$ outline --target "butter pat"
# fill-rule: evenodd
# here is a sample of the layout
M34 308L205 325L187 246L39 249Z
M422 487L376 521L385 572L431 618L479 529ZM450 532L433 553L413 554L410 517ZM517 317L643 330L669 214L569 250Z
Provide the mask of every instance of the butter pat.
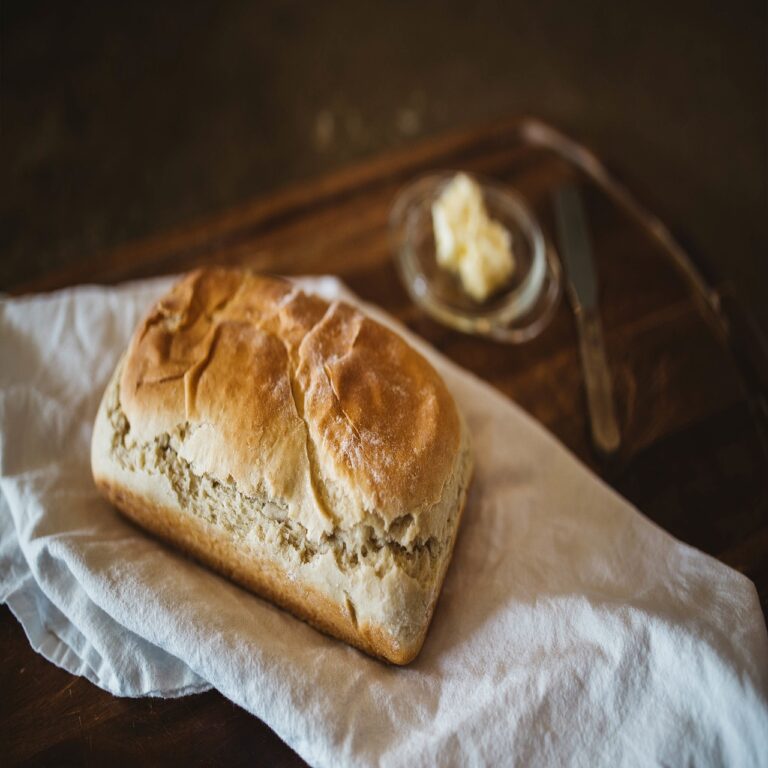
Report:
M432 218L439 266L458 275L466 293L477 301L484 301L510 277L515 265L511 247L511 234L499 223L488 216L479 186L466 174L460 173L451 180L432 207Z

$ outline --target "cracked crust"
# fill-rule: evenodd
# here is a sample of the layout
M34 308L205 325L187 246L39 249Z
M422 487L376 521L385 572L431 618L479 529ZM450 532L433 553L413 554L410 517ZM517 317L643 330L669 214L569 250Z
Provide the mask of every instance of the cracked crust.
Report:
M439 502L459 449L461 428L456 407L442 380L427 362L396 335L342 302L329 303L296 290L288 282L229 270L218 269L193 272L151 311L131 344L120 382L122 407L135 435L147 441L185 421L199 427L184 448L184 456L197 469L223 479L230 475L244 493L266 493L297 508L298 518L314 539L340 525L346 527L374 514L385 529L406 512L413 516L413 534L423 539L440 534L441 520L429 514Z
M471 470L467 431L445 385L431 366L399 337L345 304L305 295L285 281L214 268L191 273L154 307L137 331L105 397L96 424L92 453L95 481L111 500L139 523L320 628L378 656L401 664L411 659L421 646L452 550ZM251 528L226 529L224 518L234 498L259 513L249 517ZM286 526L309 560L281 548ZM418 554L426 565L412 572L409 553ZM316 615L317 595L335 607ZM205 537L218 544L206 552Z

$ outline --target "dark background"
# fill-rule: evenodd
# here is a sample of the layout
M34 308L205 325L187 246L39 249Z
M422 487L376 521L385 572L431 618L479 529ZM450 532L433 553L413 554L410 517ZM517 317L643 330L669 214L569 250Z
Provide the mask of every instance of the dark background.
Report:
M610 2L554 0L487 2L268 2L253 3L2 2L1 116L3 185L0 191L0 291L85 255L96 260L107 248L213 213L296 180L314 176L394 146L497 117L528 113L544 118L589 144L666 220L710 273L733 283L739 295L768 328L766 245L766 4L762 2Z

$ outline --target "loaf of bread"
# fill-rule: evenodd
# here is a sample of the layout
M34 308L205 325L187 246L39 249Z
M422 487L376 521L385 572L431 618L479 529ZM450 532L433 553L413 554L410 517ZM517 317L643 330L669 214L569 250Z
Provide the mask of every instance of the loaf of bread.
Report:
M299 291L288 282L235 270L213 269L191 272L154 306L136 331L105 392L94 427L91 468L98 488L124 513L141 526L325 632L397 665L411 661L421 648L451 556L465 501L472 467L467 428L446 387L434 369L400 337L343 302L330 303Z

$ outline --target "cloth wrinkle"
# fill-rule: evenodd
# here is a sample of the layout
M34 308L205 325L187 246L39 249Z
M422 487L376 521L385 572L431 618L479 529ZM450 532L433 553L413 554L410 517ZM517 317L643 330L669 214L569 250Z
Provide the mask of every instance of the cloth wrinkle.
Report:
M90 476L89 444L92 422L106 383L140 321L171 284L166 278L112 288L82 287L45 295L0 301L0 598L19 620L33 649L59 666L119 696L182 696L214 688L264 721L310 764L320 766L639 765L768 765L768 634L754 585L741 574L671 537L597 478L523 410L469 372L460 369L375 307L363 305L336 279L327 277L294 280L296 286L332 302L346 299L401 334L441 373L470 426L477 470L453 558L424 648L408 668L392 668L320 633L193 562L129 524L97 494ZM219 317L235 299L231 294L210 311Z

